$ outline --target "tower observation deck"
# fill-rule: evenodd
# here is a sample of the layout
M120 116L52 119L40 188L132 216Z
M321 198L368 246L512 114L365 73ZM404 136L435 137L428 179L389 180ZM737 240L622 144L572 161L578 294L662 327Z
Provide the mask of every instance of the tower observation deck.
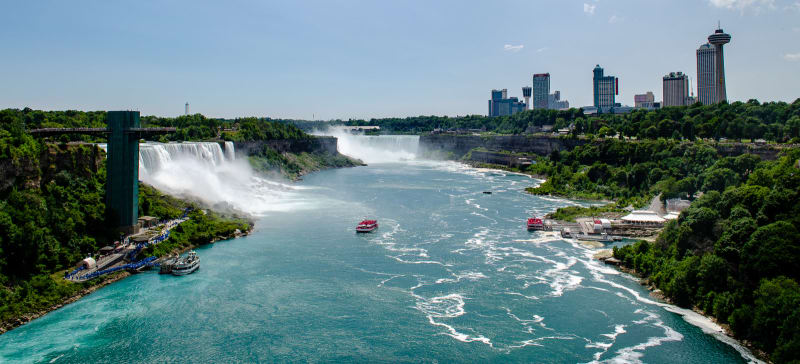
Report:
M140 128L140 111L108 111L107 116L107 128L49 128L28 130L34 136L51 136L65 134L83 134L107 136L108 140L107 174L106 183L106 208L117 216L119 228L127 233L132 233L137 224L138 216L138 169L139 139L144 137L175 132L177 128Z
M727 101L724 65L724 59L723 46L731 41L731 36L718 27L716 31L708 37L709 44L713 45L715 49L715 76L714 83L716 87L717 95L717 102Z

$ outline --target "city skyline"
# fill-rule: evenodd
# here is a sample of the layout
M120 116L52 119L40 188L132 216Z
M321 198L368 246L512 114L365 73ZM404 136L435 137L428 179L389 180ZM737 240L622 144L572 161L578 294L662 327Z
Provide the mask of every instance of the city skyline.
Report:
M682 71L697 85L695 51L720 24L736 40L724 53L728 100L792 101L799 96L794 87L800 80L800 26L795 25L800 11L795 0L755 1L725 0L639 2L632 0L536 2L499 4L423 3L389 4L352 1L336 4L321 1L242 4L232 7L209 2L188 2L81 5L47 2L5 4L0 15L0 36L7 50L0 62L0 75L8 86L0 90L0 108L105 110L138 109L145 115L179 116L189 101L193 111L213 117L264 116L279 118L320 119L485 114L486 90L505 87L521 98L521 87L529 85L533 73L549 72L573 107L592 105L592 84L587 71L598 63L623 81L617 103L633 105L633 95L652 90L661 101L661 79L667 72ZM547 12L549 16L533 22L529 14ZM678 11L678 19L659 15ZM106 16L124 12L124 17Z

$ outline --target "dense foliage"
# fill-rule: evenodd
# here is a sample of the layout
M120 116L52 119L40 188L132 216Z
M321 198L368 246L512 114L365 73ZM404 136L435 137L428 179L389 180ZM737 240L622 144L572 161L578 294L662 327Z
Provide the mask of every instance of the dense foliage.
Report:
M334 168L351 167L360 165L359 161L340 154L298 152L300 153L280 153L271 148L265 146L262 150L251 155L248 158L250 164L255 170L268 174L272 174L278 178L287 177L294 180L298 179L302 175L326 168Z
M760 103L754 100L705 106L699 103L688 107L671 107L655 110L637 110L627 114L614 115L608 114L592 116L584 115L582 109L572 109L563 111L547 110L532 110L501 117L490 117L475 115L456 117L427 116L362 120L350 120L344 123L348 125L378 125L385 131L399 133L411 132L416 133L430 132L436 128L449 129L472 129L503 134L520 134L532 127L551 125L556 129L565 128L573 124L575 134L591 134L601 136L611 136L634 137L640 139L668 138L693 140L697 138L762 139L773 141L788 141L794 138L800 138L800 98L791 104L783 102Z
M173 117L141 116L142 127L176 127L178 131L159 137L159 141L198 141L216 139L239 141L276 139L301 139L310 137L297 127L285 122L273 121L267 118L258 118L252 117L228 120L212 118L208 118L201 114ZM26 130L42 128L106 128L106 113L102 111L92 111L88 112L72 110L62 111L44 111L25 108L0 110L0 120L6 133L22 133ZM105 142L104 137L75 134L67 134L53 138L57 141L66 142L76 141L95 142ZM0 143L0 156L5 155L6 146ZM9 135L2 134L0 138L2 140Z
M161 141L178 141L220 139L234 141L245 141L279 139L301 139L310 137L294 125L272 121L268 119L251 117L230 120L207 118L201 114L195 114L170 118L150 116L142 117L142 125L146 127L174 127L178 128L177 132L164 136Z
M529 168L529 172L548 176L544 184L527 190L535 194L550 194L591 199L613 199L619 201L622 206L643 204L650 197L661 193L662 200L675 197L692 198L699 191L720 190L741 180L739 176L752 170L759 161L757 156L746 154L736 157L721 158L716 148L702 142L682 142L666 139L634 141L623 141L608 139L579 146L571 151L554 152L547 158L540 158Z
M71 283L63 280L63 274L82 259L120 238L111 221L116 221L105 210L105 160L103 151L92 145L47 144L25 132L29 127L103 127L104 113L43 112L27 110L1 110L0 115L0 328L23 316L54 306L97 282ZM194 216L198 218L179 228L169 240L171 246L182 247L186 241L196 244L218 237L230 235L235 229L246 230L249 224L244 220L224 218L214 214ZM174 218L180 216L189 203L166 196L145 185L140 185L140 213L165 218Z
M177 251L180 251L193 246L197 246L207 244L216 240L233 236L238 229L241 232L249 231L250 223L244 219L236 218L226 218L212 211L194 210L189 215L190 220L184 222L177 227L172 231L169 239L157 245L150 247L141 253L146 256L152 255L161 256Z
M756 162L745 157L720 159L705 172L697 184L704 193L677 220L668 224L655 243L641 242L614 250L614 256L639 273L650 278L675 303L685 307L696 306L724 323L728 323L736 336L750 341L768 353L773 361L782 363L800 360L800 232L800 161L800 150L795 149L777 161ZM714 177L719 172L724 178Z

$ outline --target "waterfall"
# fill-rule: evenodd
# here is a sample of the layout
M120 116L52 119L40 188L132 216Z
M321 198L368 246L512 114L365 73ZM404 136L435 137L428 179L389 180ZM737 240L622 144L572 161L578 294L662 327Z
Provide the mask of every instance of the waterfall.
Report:
M236 160L233 142L224 142L224 147L219 143L211 142L158 143L149 142L140 144L139 159L139 179L171 195L192 199L216 210L225 211L236 211L259 215L272 211L285 211L312 207L313 203L301 192L299 187L265 179L253 171L246 158Z
M233 161L235 158L234 143L229 141L226 141L224 145L225 145L225 155L228 161Z
M233 160L233 145L231 142L230 146L226 143L224 152L218 143L212 142L170 143L154 143L140 143L139 154L139 175L144 181L144 177L157 172L170 164L173 160L184 159L193 159L209 166L210 167L221 166L224 162Z
M407 161L416 159L418 154L419 146L419 136L411 135L382 135L376 136L354 135L341 129L330 129L327 131L313 133L319 135L329 135L337 137L338 141L338 151L345 155L360 159L367 163L390 163Z

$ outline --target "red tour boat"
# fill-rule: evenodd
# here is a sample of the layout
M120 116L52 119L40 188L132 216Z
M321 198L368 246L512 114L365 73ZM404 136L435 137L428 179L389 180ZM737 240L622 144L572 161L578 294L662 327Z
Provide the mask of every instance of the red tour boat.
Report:
M364 220L360 222L356 228L356 232L359 233L368 233L378 228L378 224L376 220Z
M544 230L544 227L543 220L534 216L533 218L529 218L527 221L527 229L530 231L540 230Z

